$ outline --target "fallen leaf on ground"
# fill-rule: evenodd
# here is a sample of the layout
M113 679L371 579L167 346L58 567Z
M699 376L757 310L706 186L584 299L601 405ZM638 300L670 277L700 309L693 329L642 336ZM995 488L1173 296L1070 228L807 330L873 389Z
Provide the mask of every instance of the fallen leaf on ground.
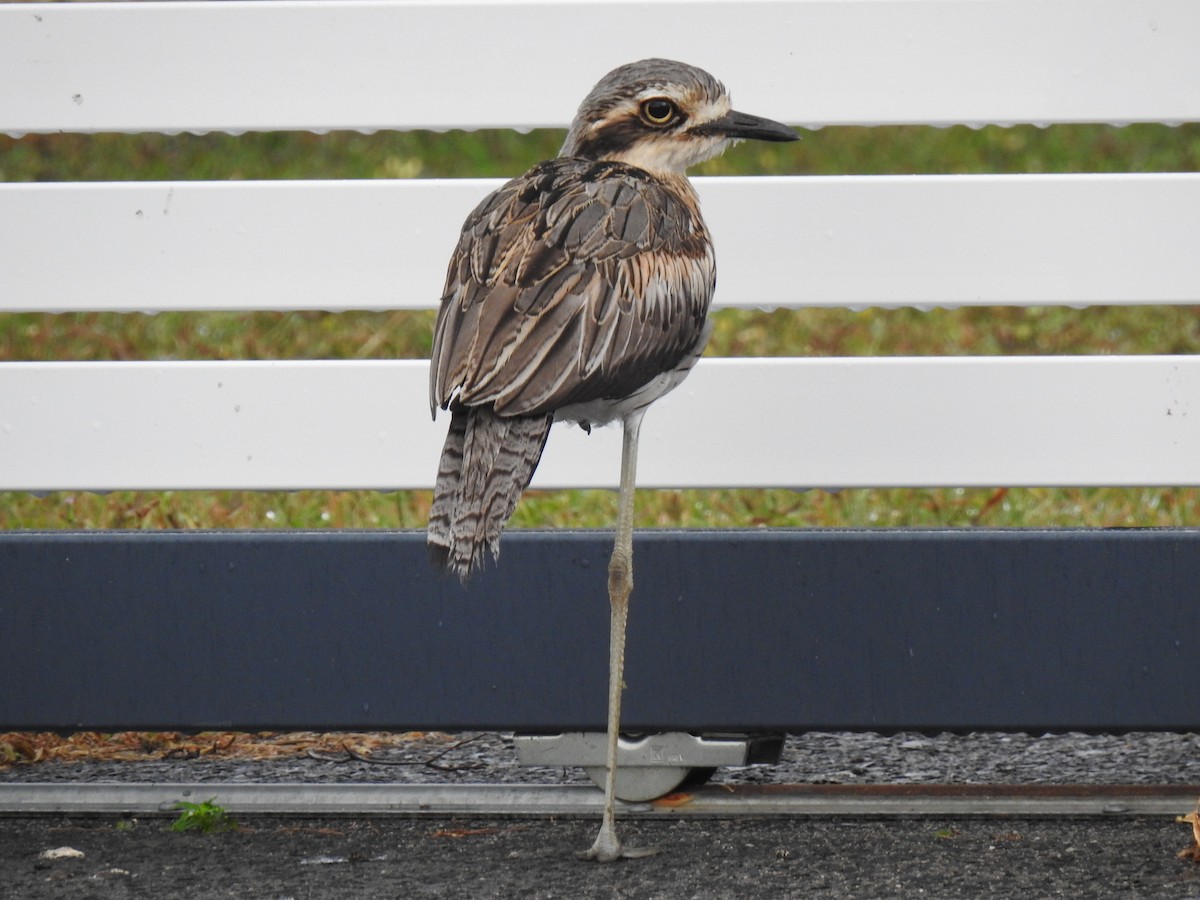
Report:
M489 828L439 829L432 834L433 837L438 838L448 837L451 838L461 838L469 836L496 834L500 833L503 829L495 827L487 827Z
M690 804L695 798L695 794L688 792L674 792L655 799L651 801L651 805L655 807L661 807L672 808L681 807Z
M1182 824L1191 824L1193 837L1193 845L1177 853L1178 858L1189 859L1195 862L1200 862L1200 800L1195 811L1188 814L1176 817L1176 822Z
M193 734L174 732L78 732L65 736L50 732L0 732L0 769L13 765L26 765L49 761L139 761L209 757L257 760L302 756L310 751L344 753L348 747L363 755L430 738L449 742L458 738L423 732L388 733L244 732L204 732Z

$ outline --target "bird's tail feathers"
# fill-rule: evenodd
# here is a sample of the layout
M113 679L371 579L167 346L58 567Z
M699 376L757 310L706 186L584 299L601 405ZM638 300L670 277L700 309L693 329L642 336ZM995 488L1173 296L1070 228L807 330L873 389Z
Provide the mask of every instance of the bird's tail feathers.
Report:
M499 537L539 462L553 419L553 414L529 416L501 416L481 407L454 411L441 458L434 493L427 538L432 561L464 582L483 564L485 548L495 558L499 557Z

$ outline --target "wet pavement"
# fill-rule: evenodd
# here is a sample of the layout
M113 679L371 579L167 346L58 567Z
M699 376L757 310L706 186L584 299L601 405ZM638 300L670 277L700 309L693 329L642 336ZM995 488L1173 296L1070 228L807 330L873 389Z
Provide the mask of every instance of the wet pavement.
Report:
M1101 820L911 820L759 819L626 822L622 831L627 841L661 847L659 856L604 865L576 860L573 852L589 845L595 825L587 820L352 818L320 819L253 818L224 834L174 833L164 819L48 818L0 820L0 864L6 896L25 898L189 897L238 898L396 898L420 896L710 898L741 897L865 898L870 897L1114 897L1187 898L1200 896L1200 867L1175 855L1190 839L1187 829L1166 819ZM48 861L39 854L64 846L83 856Z

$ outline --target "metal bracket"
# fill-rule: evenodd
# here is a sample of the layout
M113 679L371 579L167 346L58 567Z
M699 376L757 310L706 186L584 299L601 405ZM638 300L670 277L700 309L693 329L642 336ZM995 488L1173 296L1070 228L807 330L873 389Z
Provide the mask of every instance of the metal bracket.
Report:
M785 738L781 735L748 735L740 734L696 735L680 731L634 737L619 737L615 793L619 799L634 802L650 800L668 793L690 778L697 783L703 783L717 767L778 763ZM601 732L572 732L556 735L514 735L518 761L521 765L582 767L594 783L603 788L606 782L606 735Z

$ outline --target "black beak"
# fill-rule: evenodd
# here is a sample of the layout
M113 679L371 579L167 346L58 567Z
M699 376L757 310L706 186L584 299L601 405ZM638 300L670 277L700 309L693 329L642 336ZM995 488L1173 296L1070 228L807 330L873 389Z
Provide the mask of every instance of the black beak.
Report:
M799 136L792 128L773 120L735 111L731 111L724 116L696 128L694 132L714 134L736 139L751 139L780 142L798 140Z

